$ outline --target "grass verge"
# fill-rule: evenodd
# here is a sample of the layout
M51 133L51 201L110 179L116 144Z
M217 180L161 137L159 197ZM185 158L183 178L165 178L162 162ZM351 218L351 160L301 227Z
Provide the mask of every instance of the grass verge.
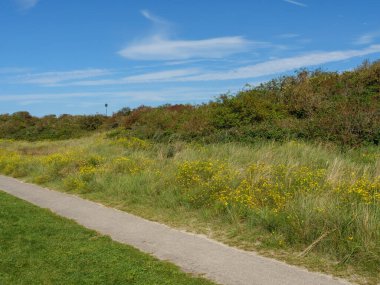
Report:
M0 191L0 284L121 284L140 284L144 285L151 284L195 284L199 285L214 284L206 280L190 276L182 272L174 265L160 261L131 247L114 242L108 237L100 235L93 231L85 229L74 222L57 216L47 210L39 208Z

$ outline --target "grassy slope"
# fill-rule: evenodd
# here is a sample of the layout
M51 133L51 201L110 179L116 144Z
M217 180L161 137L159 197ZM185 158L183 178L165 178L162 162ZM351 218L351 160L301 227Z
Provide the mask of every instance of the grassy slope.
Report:
M323 179L332 184L347 183L355 183L354 173L360 177L367 177L370 182L380 175L380 148L371 147L354 150L343 153L334 147L308 144L298 142L278 143L258 143L254 145L228 144L199 145L179 143L171 144L154 144L145 148L144 144L127 142L116 143L100 136L57 142L2 142L1 147L8 151L15 151L21 154L21 160L7 156L0 163L0 171L7 174L26 178L30 181L46 185L55 189L77 193L83 196L147 218L208 235L222 241L242 248L258 250L265 254L313 269L353 278L363 283L376 284L380 279L378 264L380 256L380 211L377 205L370 206L352 201L348 204L341 203L338 196L330 190L297 195L288 201L285 207L277 213L269 208L259 208L247 211L231 206L226 207L217 203L209 205L199 205L189 202L186 196L197 187L183 188L178 184L178 170L185 161L201 161L226 162L231 169L241 172L252 164L285 165L289 176L302 165L312 169L325 169L326 173ZM71 150L73 158L79 164L100 155L105 161L98 168L109 169L91 174L92 168L64 167L49 162L45 159L55 153L64 153ZM333 231L304 257L296 256L321 235L329 231ZM123 172L116 163L119 156L130 158L126 165L132 169ZM296 217L289 223L288 216ZM309 171L302 179L308 179Z
M110 238L99 235L95 232L85 229L73 222L59 217L46 210L38 208L25 202L0 192L0 284L116 284L211 284L211 282L198 278L193 278L182 272L176 267L168 263L159 261L128 246L113 242Z

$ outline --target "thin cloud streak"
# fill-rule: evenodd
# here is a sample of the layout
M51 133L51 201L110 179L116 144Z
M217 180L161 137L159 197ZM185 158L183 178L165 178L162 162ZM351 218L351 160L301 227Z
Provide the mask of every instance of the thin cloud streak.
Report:
M53 86L64 82L82 79L87 78L91 78L103 76L113 74L109 70L101 69L85 69L83 70L79 70L56 72L49 72L30 74L15 77L14 80L15 83L33 84L45 86Z
M307 5L303 3L297 1L291 0L282 0L285 2L295 5L302 7L307 7Z
M150 11L146 10L141 10L141 14L147 19L156 24L162 25L161 24L167 25L169 24L168 21L165 20L157 16L153 15Z
M191 75L199 73L199 69L178 69L176 70L172 70L156 72L137 75L127 77L123 78L126 83L138 83L151 82L155 82L167 79L169 78L174 79L180 77Z
M33 84L37 85L46 86L101 86L154 83L171 82L184 82L223 81L243 79L253 79L290 71L301 68L313 66L360 57L376 53L380 53L380 45L372 45L367 48L341 51L321 52L314 52L297 56L270 60L263 62L220 71L213 71L195 68L171 69L132 75L119 78L105 78L115 73L104 69L89 69L59 72L47 72L13 77L13 83ZM95 79L83 80L89 78Z
M43 94L39 93L27 94L16 94L0 95L0 102L14 102L20 104L24 102L48 102L64 100L73 98L77 99L81 98L104 99L123 99L127 102L142 102L145 100L151 102L162 103L166 103L173 100L187 102L203 100L206 100L213 96L216 96L225 91L214 88L210 89L196 88L185 88L176 88L148 90L127 91L125 92L121 91L87 92L75 92L55 93L57 92Z
M159 82L178 82L213 81L245 79L252 79L286 72L301 68L319 65L328 63L341 61L357 57L365 56L376 53L380 53L380 45L372 45L364 49L358 50L352 50L325 52L317 52L286 58L269 60L268 61L224 71L205 71L199 70L197 75L197 69L184 69L142 74L108 81L102 80L92 80L75 82L74 84L79 86L98 85L117 84Z
M230 55L247 51L253 47L259 48L268 47L270 44L263 42L253 42L249 41L242 36L222 37L199 40L175 40L164 38L158 35L156 35L151 38L137 43L132 44L118 52L120 55L128 59L137 60L156 60L160 61L167 60L184 60L196 58L222 58Z
M176 78L180 78L191 75L197 74L201 71L198 69L191 68L187 69L176 69L153 72L124 77L123 78L115 79L86 80L80 81L64 84L61 86L66 86L70 85L75 86L91 86L114 85L123 85L128 84L147 83L167 81L175 81Z
M318 52L294 57L272 60L257 64L238 68L225 72L213 72L181 79L184 81L197 81L220 80L247 79L276 74L289 71L300 68L335 62L376 53L380 53L380 45L373 45L369 47L361 50L336 51L330 52Z
M354 44L359 45L367 45L372 43L376 40L375 39L380 37L380 32L371 32L373 33L368 33L364 34L357 38L354 42Z
M185 40L173 39L170 32L172 25L167 21L153 14L147 10L141 10L142 15L152 23L155 30L152 35L144 37L131 43L117 53L123 57L132 60L145 60L156 61L200 59L204 59L223 58L230 55L246 51L255 48L266 48L272 44L266 42L250 41L241 36L233 36L210 38L195 40Z
M22 10L28 10L32 8L38 4L39 0L14 0L17 4Z

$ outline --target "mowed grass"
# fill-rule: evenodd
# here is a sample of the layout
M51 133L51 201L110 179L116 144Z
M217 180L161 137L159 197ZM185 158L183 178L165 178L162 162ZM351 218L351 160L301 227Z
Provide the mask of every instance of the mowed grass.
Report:
M56 142L26 142L0 141L0 172L59 190L76 194L169 225L204 234L210 237L241 248L256 250L264 254L315 270L322 271L345 277L364 284L377 284L380 280L380 147L372 146L343 151L335 146L292 141L280 143L264 141L253 144L225 143L221 144L205 144L180 142L156 143L122 135L99 134L90 137Z
M61 218L44 209L39 208L0 191L0 284L109 284L139 284L143 285L156 284L192 284L203 285L212 283L204 279L192 277L180 271L176 266L158 260L131 247L114 242L108 237L100 235L95 232L84 228L69 220Z

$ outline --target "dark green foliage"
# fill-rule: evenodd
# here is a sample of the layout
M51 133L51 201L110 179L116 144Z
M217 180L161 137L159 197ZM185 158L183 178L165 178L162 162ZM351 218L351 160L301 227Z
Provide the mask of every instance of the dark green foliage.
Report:
M18 112L11 115L7 114L0 115L0 137L9 139L26 140L32 141L48 139L55 140L80 137L92 131L98 130L105 122L106 117L101 115L75 116L65 114L58 117L54 115L48 115L41 118L31 116L28 112Z
M33 117L25 112L19 112L12 115L0 115L0 137L31 140L44 139L59 139L79 136L98 129L124 128L136 136L160 141L185 140L196 140L205 142L226 141L251 141L259 139L284 140L289 139L299 139L329 141L342 145L351 146L380 143L380 61L372 63L365 62L355 70L341 73L331 72L301 70L293 76L286 76L272 80L252 89L244 90L233 96L229 94L222 95L215 100L198 106L186 105L164 105L156 108L143 106L132 110L126 106L110 117L98 116L47 116L40 118Z
M260 139L280 140L297 139L329 141L346 146L355 146L365 144L373 144L378 145L380 141L380 60L371 64L365 62L355 70L342 73L300 70L295 76L287 76L272 80L252 89L241 91L233 96L229 94L222 95L213 101L199 106L179 105L171 106L167 105L155 108L140 107L132 111L127 117L119 118L112 118L117 122L117 126L127 129L136 136L163 141L169 141L174 139L191 140L199 140L204 142L237 141L244 141L248 142Z

